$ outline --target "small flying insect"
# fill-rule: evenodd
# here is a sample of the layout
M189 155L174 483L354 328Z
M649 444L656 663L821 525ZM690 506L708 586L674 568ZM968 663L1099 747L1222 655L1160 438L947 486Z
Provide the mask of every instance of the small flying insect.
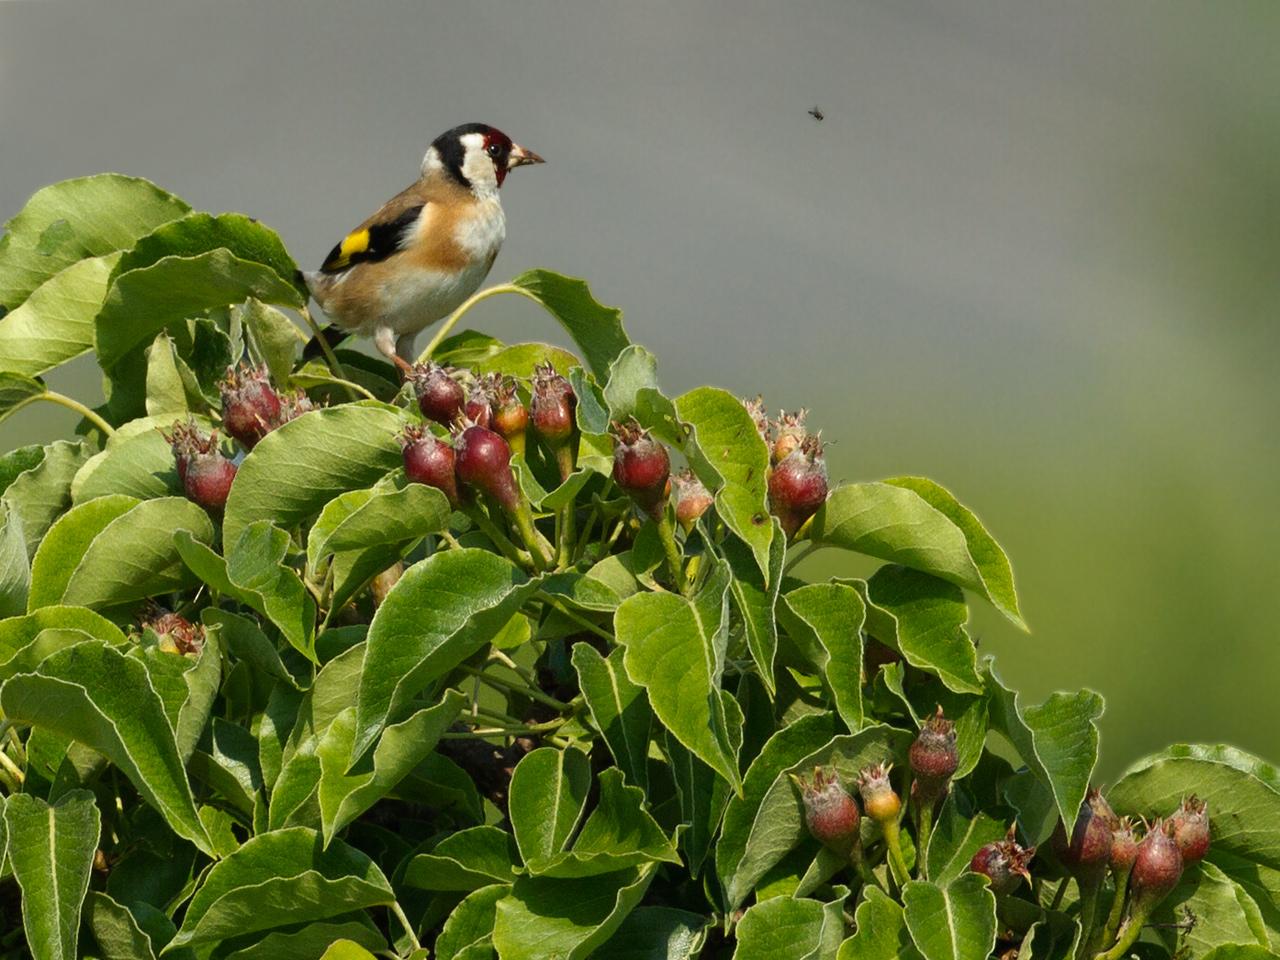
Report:
M816 121L821 122L824 118L824 114L819 107L815 105L815 106L806 112Z

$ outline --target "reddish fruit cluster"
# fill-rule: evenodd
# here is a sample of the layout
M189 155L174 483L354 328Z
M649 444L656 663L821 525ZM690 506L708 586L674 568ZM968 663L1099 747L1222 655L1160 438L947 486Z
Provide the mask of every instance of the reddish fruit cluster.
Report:
M1119 819L1098 790L1091 788L1082 804L1071 834L1068 840L1063 823L1059 822L1051 840L1054 853L1064 868L1082 883L1096 883L1110 863L1113 833L1120 825Z
M1036 852L1036 847L1024 848L1015 841L1015 827L1011 827L1005 839L986 844L975 853L970 862L969 869L989 878L992 891L998 894L1008 894L1014 891L1023 878L1030 884L1031 878L1028 867Z
M1150 825L1146 835L1138 846L1130 877L1133 902L1130 910L1135 914L1141 913L1145 917L1151 908L1160 902L1177 884L1183 871L1184 859L1178 843L1172 836L1173 825L1168 821L1158 819Z
M1110 868L1117 874L1127 874L1132 868L1136 859L1139 845L1139 839L1134 821L1129 817L1122 817L1113 833L1109 864Z
M694 474L691 469L686 467L672 476L672 482L677 520L686 532L690 531L695 523L713 503L713 497L702 482Z
M252 367L242 364L239 368L229 367L219 386L224 430L229 435L250 450L271 431L314 408L312 403L301 390L291 394L280 394L272 387L266 366Z
M1173 813L1168 821L1185 863L1189 864L1198 862L1204 858L1210 848L1210 826L1207 813L1207 804L1193 794L1183 800L1178 810Z
M144 629L150 629L158 638L158 648L165 652L181 655L198 655L202 650L205 640L205 631L201 625L194 624L177 614L160 608L153 608L140 619L140 626Z
M427 429L418 425L409 425L399 437L406 476L410 481L435 487L443 492L455 509L460 504L455 477L455 451L450 445L437 438Z
M836 771L814 768L812 780L793 776L793 782L800 788L805 814L806 825L811 835L825 846L847 858L859 844L861 815L855 800L844 787Z
M503 377L496 372L481 376L475 381L467 392L463 408L465 418L476 425L486 428L491 428L495 408L502 387Z
M519 495L510 464L512 453L510 446L501 435L477 423L463 421L461 431L454 438L456 477L465 485L493 498L509 513L514 513L518 506Z
M790 414L784 413L775 421L768 420L762 398L743 402L769 451L771 466L768 478L769 503L771 511L779 520L788 538L792 538L825 502L829 491L829 483L821 441L818 436L807 432L805 426L807 411L800 410Z
M515 453L523 453L525 449L525 434L529 419L529 412L521 400L514 380L508 379L502 381L498 387L493 404L492 428L504 438Z
M896 823L902 806L900 797L894 790L889 779L889 774L892 768L892 764L878 763L863 768L859 773L857 780L859 790L867 816L883 825L889 822Z
M163 435L172 448L178 475L188 498L213 514L222 514L236 473L236 466L218 450L217 430L208 435L202 434L193 421L175 423L170 432Z
M644 512L655 517L660 513L669 493L670 461L666 449L635 421L631 420L626 423L613 425L615 444L612 477L618 485L636 504Z
M925 804L934 802L945 794L949 783L959 764L956 734L953 723L945 718L942 707L938 705L935 715L925 722L909 751L909 761L914 777L913 790Z
M410 376L421 413L428 419L447 427L461 414L466 397L463 387L454 377L455 370L430 362L413 366Z
M531 382L532 391L530 416L534 434L552 453L556 461L563 481L576 468L577 429L575 412L577 403L577 397L569 381L557 372L549 362L536 366Z

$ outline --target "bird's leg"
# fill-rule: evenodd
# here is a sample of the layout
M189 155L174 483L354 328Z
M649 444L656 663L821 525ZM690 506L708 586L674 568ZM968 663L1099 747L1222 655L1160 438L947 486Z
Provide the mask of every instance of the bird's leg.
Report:
M375 332L374 343L378 350L401 370L403 376L407 378L412 371L412 367L406 360L402 358L397 350L398 342L395 337L394 332L390 327L380 325Z
M405 334L397 338L395 346L397 355L407 364L412 364L414 360L414 343L416 339L416 334Z

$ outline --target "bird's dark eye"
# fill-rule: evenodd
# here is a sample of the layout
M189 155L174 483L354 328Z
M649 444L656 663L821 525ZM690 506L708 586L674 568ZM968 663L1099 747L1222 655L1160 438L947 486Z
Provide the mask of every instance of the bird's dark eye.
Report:
M492 158L497 159L501 152L501 145L496 142L490 142L486 148L488 155Z

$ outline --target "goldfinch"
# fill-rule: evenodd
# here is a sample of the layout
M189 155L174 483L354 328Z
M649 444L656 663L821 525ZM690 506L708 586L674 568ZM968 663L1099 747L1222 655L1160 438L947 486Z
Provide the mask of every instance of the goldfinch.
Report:
M403 370L409 371L414 339L422 329L451 313L475 291L489 272L505 237L505 219L498 192L508 172L516 167L544 162L540 156L518 145L499 130L481 123L460 125L440 135L429 146L422 161L420 179L392 199L335 245L318 271L302 271L302 277L312 296L339 331L372 337L379 351Z

